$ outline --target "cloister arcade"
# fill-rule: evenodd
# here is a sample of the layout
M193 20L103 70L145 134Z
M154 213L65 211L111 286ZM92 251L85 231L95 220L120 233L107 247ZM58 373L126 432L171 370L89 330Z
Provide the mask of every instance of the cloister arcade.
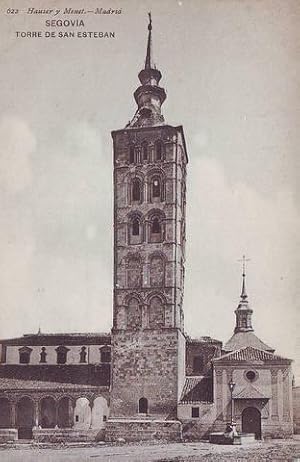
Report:
M62 429L71 428L81 430L97 429L101 430L104 426L109 414L108 400L108 396L89 394L82 394L78 395L50 393L35 394L30 393L19 396L4 396L0 397L0 428L14 428L18 429L18 439L32 439L32 428L45 429Z

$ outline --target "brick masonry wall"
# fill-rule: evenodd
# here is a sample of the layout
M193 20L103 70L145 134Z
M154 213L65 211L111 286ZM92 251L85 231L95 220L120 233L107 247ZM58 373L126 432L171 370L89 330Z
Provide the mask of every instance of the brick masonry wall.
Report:
M157 440L172 441L182 441L182 429L181 422L177 421L163 421L125 420L113 420L108 420L106 428L105 440L111 442L116 441L121 438L127 442L142 441L153 441Z
M141 397L145 397L149 404L149 414L165 418L176 413L176 407L178 400L178 385L179 345L178 336L183 334L176 329L159 329L161 330L125 331L118 332L113 335L113 367L111 403L111 415L117 417L138 415L138 402Z

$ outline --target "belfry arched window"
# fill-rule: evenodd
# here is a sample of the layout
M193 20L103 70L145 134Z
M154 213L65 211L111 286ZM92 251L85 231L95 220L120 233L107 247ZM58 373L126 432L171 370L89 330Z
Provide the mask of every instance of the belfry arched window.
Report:
M139 218L134 218L132 224L132 235L135 236L139 236L140 234L140 222Z
M133 256L128 259L127 268L127 283L128 287L132 288L136 287L140 287L141 283L142 275L142 269L141 262L139 257Z
M153 218L151 226L151 234L161 234L161 226L160 219L158 217L154 217L156 218Z
M163 257L160 255L155 255L151 257L150 262L150 283L151 287L160 287L164 285L165 262Z
M133 145L132 144L129 148L129 161L130 163L134 163L135 161L135 149Z
M141 146L141 155L142 161L147 161L148 159L148 145L146 141L144 141Z
M139 244L142 242L143 238L143 228L142 217L137 213L130 216L128 222L128 236L129 244Z
M154 211L149 214L148 236L149 242L162 242L164 238L164 214L159 211Z
M162 160L163 158L163 144L159 139L155 144L155 160Z
M132 201L139 202L143 201L142 200L142 191L141 182L138 178L134 178L132 182Z
M127 314L127 328L132 329L137 329L141 327L142 325L142 308L140 303L138 299L134 297L133 297L128 301Z
M152 328L160 328L164 326L165 324L165 319L164 306L160 297L156 296L155 296L151 299L149 307L149 327Z
M161 198L161 183L160 178L156 177L152 180L152 197L155 198Z

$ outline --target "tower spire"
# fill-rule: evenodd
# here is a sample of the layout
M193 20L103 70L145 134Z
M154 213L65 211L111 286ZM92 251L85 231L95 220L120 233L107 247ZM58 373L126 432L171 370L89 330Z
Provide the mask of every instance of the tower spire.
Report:
M145 62L145 69L150 69L154 68L154 66L152 60L152 21L151 12L148 13L149 20L148 29L148 33L147 50Z
M245 255L243 255L242 259L238 261L242 261L243 265L242 279L242 283L241 300L245 301L248 297L246 290L246 262L250 261L250 259L246 259Z
M235 332L244 332L253 331L252 324L252 315L253 311L250 307L248 303L248 296L246 290L246 262L250 261L250 259L246 259L245 255L243 255L242 259L238 261L242 261L242 288L241 292L239 305L235 311L236 317L236 323Z
M158 85L162 76L160 71L156 67L153 62L152 41L152 20L151 13L148 13L149 20L148 27L148 32L146 56L144 68L140 72L138 76L141 84L134 93L134 97L137 104L138 108L133 118L126 127L142 127L164 125L164 119L161 113L161 106L166 98L165 90Z

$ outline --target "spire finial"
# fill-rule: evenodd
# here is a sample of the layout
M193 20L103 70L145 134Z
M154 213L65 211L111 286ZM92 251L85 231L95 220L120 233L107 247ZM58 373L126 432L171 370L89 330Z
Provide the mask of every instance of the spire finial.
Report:
M148 33L147 50L145 64L145 69L153 69L154 67L152 61L152 33L151 35L152 29L152 21L151 12L148 13L149 20L148 29Z
M243 269L242 276L242 284L241 299L243 300L247 299L246 286L245 277L246 279L246 262L250 261L250 259L247 259L244 254L242 257L243 258L237 261L242 262L242 271Z

